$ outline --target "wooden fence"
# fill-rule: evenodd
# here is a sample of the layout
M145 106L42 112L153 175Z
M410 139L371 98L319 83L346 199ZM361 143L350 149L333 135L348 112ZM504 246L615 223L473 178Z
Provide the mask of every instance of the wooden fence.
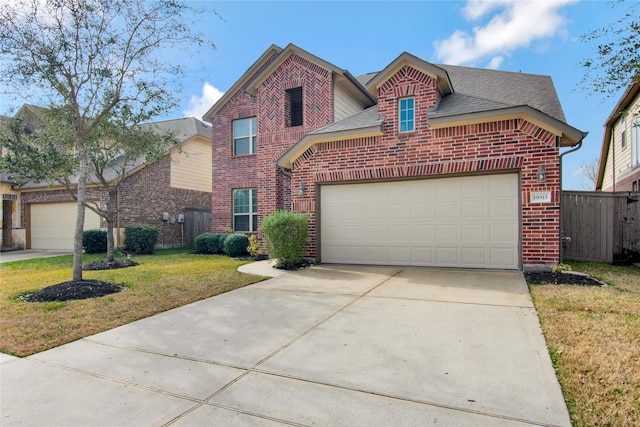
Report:
M211 231L211 211L192 209L186 209L185 212L184 235L184 247L195 247L195 237L202 233Z
M640 192L590 192L562 191L562 232L566 239L563 245L563 258L572 260L605 262L612 263L628 261L632 257L640 255Z

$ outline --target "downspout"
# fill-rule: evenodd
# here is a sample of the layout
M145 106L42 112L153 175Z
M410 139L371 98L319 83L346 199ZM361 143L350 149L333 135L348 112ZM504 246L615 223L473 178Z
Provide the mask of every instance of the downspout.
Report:
M580 149L582 146L584 138L587 136L588 132L583 132L582 137L578 143L571 147L571 149L561 154L560 155L560 175L559 173L560 189L559 199L560 207L560 246L560 262L563 263L564 261L564 249L563 244L565 239L563 229L562 231L563 223L562 195L562 172L563 156L576 151ZM559 147L559 137L556 137L557 143Z

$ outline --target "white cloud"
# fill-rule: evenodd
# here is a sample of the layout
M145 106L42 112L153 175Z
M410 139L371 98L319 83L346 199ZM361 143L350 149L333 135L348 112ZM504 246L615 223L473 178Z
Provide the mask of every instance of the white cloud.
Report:
M434 45L437 58L445 63L454 65L474 62L487 59L490 67L495 68L501 64L505 56L520 48L526 48L534 41L555 36L562 31L566 19L559 14L559 9L563 6L578 0L552 0L530 1L492 0L469 0L463 10L463 14L468 21L475 21L481 18L489 18L488 22L483 26L475 26L471 33L458 29L447 39L436 41Z
M189 105L185 111L183 111L183 116L188 117L192 116L199 119L225 94L208 82L205 82L202 89L202 95L200 96L192 95L189 102Z

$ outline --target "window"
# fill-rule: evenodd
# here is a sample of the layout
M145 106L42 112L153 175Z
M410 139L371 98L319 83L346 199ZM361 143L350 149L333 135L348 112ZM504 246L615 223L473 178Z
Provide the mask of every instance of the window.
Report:
M303 123L303 104L302 87L295 88L286 90L286 126L289 127L301 126Z
M631 162L633 167L640 165L640 117L636 117L636 118L632 124L631 129L631 155L632 159Z
M623 116L621 120L621 147L624 148L626 147L626 120L624 116Z
M410 132L415 130L415 120L414 122L415 115L414 102L414 98L405 98L399 100L399 132Z
M237 189L233 191L233 229L236 231L252 232L257 231L257 189Z
M236 155L255 154L256 150L256 117L242 119L233 121L233 154Z

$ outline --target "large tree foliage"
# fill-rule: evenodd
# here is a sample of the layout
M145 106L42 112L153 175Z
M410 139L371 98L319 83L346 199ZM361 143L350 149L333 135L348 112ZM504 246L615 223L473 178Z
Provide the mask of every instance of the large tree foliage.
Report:
M44 133L61 133L65 138L49 143L72 148L74 174L78 180L74 184L78 206L74 248L73 280L82 280L82 235L88 178L97 168L95 161L107 151L126 155L127 132L140 130L138 125L170 111L177 105L169 81L182 73L182 62L175 64L169 60L167 49L181 49L188 51L199 45L208 44L202 35L193 31L188 18L190 9L179 0L17 0L0 5L0 78L6 85L22 93L47 94L50 109L56 116L46 124L52 127ZM55 179L61 174L58 169L45 179ZM39 152L48 155L50 150L42 147ZM180 60L180 55L173 55L171 59ZM105 151L105 143L114 145Z
M117 198L118 191L126 176L134 169L144 164L159 160L168 155L169 149L180 142L169 132L161 132L155 125L143 125L131 127L118 116L103 122L85 141L89 149L87 184L94 188L101 189L105 197L97 201L86 199L86 207L93 211L105 220L107 227L107 262L114 261L114 230L117 214L123 207L118 205ZM29 182L46 183L52 186L63 186L77 202L76 187L77 182L76 167L78 161L73 142L73 132L68 123L59 120L61 116L57 111L29 106L29 110L36 110L36 116L26 120L19 115L14 119L9 121L4 129L0 129L0 144L7 152L0 160L0 169L11 173L12 179L20 184Z
M581 83L585 89L609 96L614 95L634 82L640 82L640 7L637 1L625 2L618 0L613 7L623 7L619 5L625 4L627 8L622 17L615 22L589 32L582 37L582 41L588 43L597 42L595 55L582 61L585 73Z

